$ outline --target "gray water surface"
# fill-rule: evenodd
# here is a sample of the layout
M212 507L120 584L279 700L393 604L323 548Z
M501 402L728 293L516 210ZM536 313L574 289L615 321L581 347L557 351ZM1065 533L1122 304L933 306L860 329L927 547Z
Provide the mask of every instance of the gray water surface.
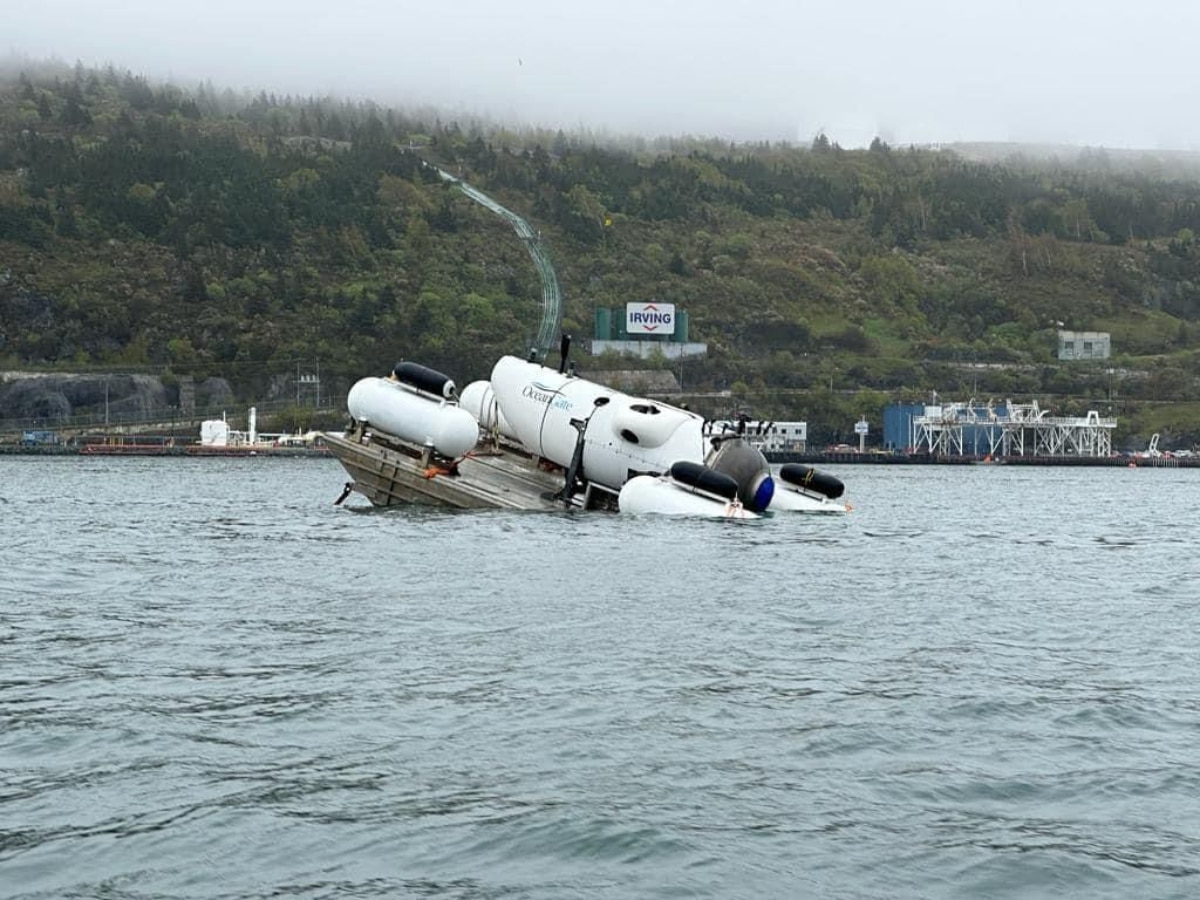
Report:
M334 460L0 458L0 896L27 898L451 897L456 898L1182 898L1200 896L1200 695L1197 676L1198 470L843 466L853 514L740 523L582 515L365 510L359 497L333 507L346 476Z

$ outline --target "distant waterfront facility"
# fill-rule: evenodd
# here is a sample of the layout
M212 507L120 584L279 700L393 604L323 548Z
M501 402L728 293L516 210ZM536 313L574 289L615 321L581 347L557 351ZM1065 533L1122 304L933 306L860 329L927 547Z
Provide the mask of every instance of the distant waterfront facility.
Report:
M740 433L754 446L765 453L804 453L807 449L807 423L802 421L763 421L747 419L741 423ZM727 420L716 420L705 423L705 433L709 436L734 435L739 433L739 423Z
M1029 404L1017 404L1007 401L1001 405L974 403L895 404L884 409L884 445L896 451L936 456L1019 457L1107 457L1112 455L1112 434L1116 426L1116 418L1103 418L1095 410L1082 417L1052 416L1035 401Z

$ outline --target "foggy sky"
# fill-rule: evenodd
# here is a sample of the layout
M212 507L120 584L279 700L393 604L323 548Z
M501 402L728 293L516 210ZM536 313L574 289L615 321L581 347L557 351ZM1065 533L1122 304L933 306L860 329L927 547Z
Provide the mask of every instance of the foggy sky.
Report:
M116 67L190 87L208 79L219 88L368 99L394 106L434 105L453 115L478 115L505 123L650 135L688 135L809 142L819 131L845 146L863 146L877 135L897 144L963 141L1012 141L1146 149L1200 150L1200 118L1192 113L1200 84L1195 45L1200 31L1200 4L1178 0L1007 0L792 0L592 0L526 0L417 3L406 0L210 0L191 5L169 0L39 0L7 4L0 28L0 54Z

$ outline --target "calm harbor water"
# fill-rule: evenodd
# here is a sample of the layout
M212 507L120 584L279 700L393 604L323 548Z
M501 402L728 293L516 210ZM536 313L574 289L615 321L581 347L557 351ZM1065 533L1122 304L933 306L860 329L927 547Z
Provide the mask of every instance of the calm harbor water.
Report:
M456 898L1188 898L1200 896L1200 760L1198 470L844 466L852 515L734 523L584 515L376 511L332 504L346 478L335 460L0 457L0 897L29 898L451 897Z

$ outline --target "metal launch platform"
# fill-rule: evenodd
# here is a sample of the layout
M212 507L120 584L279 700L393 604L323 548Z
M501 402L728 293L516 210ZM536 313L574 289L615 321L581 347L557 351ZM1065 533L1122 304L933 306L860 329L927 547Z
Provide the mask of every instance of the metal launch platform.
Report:
M366 497L376 507L414 504L463 509L559 510L566 507L561 495L565 481L561 469L546 470L530 456L482 442L473 452L455 461L434 458L424 449L369 430L357 430L342 437L327 433L323 437L331 453L336 456L352 479L338 503L354 490ZM595 507L607 506L599 498L588 497L574 504Z

